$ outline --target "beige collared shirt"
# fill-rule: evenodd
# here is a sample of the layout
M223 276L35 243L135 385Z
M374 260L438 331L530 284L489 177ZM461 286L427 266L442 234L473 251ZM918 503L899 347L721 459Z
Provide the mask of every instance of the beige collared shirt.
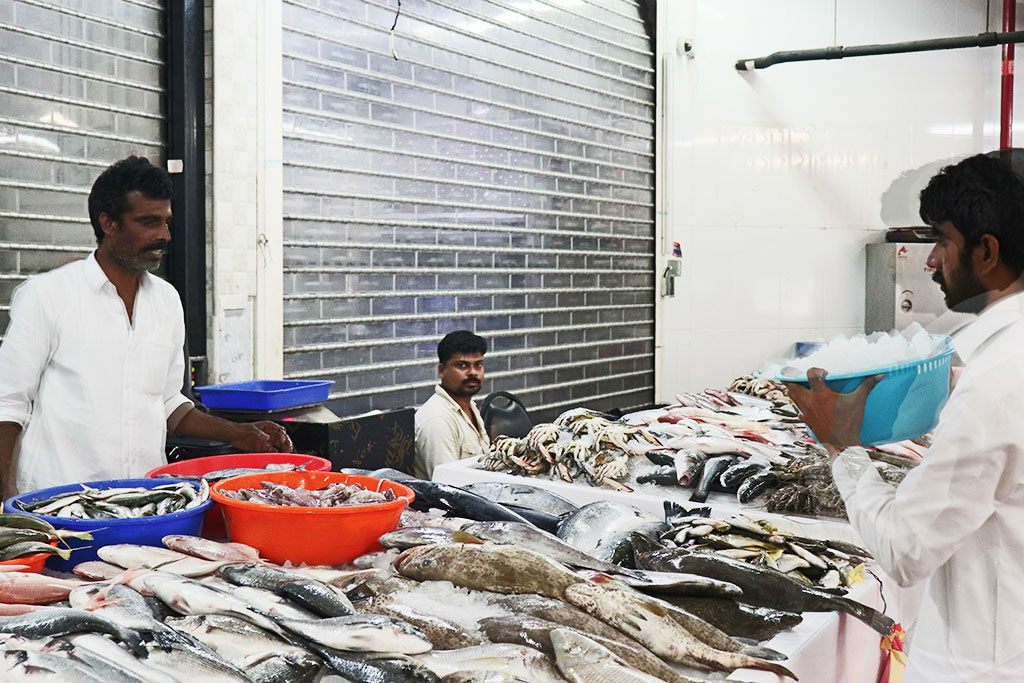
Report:
M416 477L427 480L431 479L434 467L441 464L487 453L490 444L482 418L475 404L471 402L473 422L442 386L436 385L434 394L416 411L415 418L416 449L414 471Z

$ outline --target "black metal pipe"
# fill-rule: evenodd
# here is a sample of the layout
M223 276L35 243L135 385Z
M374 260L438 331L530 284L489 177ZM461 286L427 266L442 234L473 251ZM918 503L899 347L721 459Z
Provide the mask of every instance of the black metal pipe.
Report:
M737 71L746 71L766 68L776 64L790 62L830 60L854 57L955 49L971 47L988 47L1005 44L1012 44L1024 42L1024 31L1013 31L1004 33L988 32L976 35L882 44L847 47L839 46L814 49L776 52L764 57L738 60L735 65Z

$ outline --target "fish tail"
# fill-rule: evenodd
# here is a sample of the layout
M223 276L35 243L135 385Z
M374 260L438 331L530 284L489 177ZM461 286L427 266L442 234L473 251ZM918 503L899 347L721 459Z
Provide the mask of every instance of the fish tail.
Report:
M782 677L789 677L795 681L799 679L793 672L786 667L780 664L772 662L768 662L761 660L757 660L755 664L751 665L755 668L772 672Z
M849 614L857 618L884 636L889 636L895 623L894 620L872 608L859 602L843 597L837 597L833 599L840 610Z

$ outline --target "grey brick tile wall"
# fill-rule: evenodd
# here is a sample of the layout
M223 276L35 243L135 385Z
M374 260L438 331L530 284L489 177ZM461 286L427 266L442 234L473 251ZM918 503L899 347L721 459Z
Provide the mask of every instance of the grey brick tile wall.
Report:
M512 24L501 0L462 3L446 0L404 2L392 43L393 4L382 0L286 0L284 14L285 340L286 376L335 378L330 406L340 415L421 403L431 395L436 377L436 341L448 331L465 327L489 338L488 378L481 395L500 389L519 392L536 419L547 419L581 401L596 409L649 404L653 393L653 61L634 2L603 0L573 9L554 6L544 21L526 14Z

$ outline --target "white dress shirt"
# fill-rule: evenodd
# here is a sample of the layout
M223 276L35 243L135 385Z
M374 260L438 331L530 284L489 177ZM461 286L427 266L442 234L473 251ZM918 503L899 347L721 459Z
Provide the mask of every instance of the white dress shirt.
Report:
M176 290L168 283L145 272L141 276L131 321L123 302L92 254L86 258L29 279L15 290L11 306L11 320L0 348L0 422L16 422L24 427L16 451L16 483L20 492L70 483L141 476L150 469L165 464L164 447L167 419L177 408L190 403L180 392L184 375L184 327L182 306Z
M475 404L471 401L472 421L450 395L438 384L433 395L415 412L415 428L416 448L414 466L415 477L427 480L431 479L434 467L441 464L488 453L490 442L481 416Z
M926 592L911 643L906 683L965 682L1024 682L1024 365L1024 297L1023 293L1005 297L983 311L953 342L966 366L941 414L932 445L921 464L911 470L896 489L883 481L861 448L846 449L836 460L832 471L846 504L850 521L883 569L903 587L927 581Z

